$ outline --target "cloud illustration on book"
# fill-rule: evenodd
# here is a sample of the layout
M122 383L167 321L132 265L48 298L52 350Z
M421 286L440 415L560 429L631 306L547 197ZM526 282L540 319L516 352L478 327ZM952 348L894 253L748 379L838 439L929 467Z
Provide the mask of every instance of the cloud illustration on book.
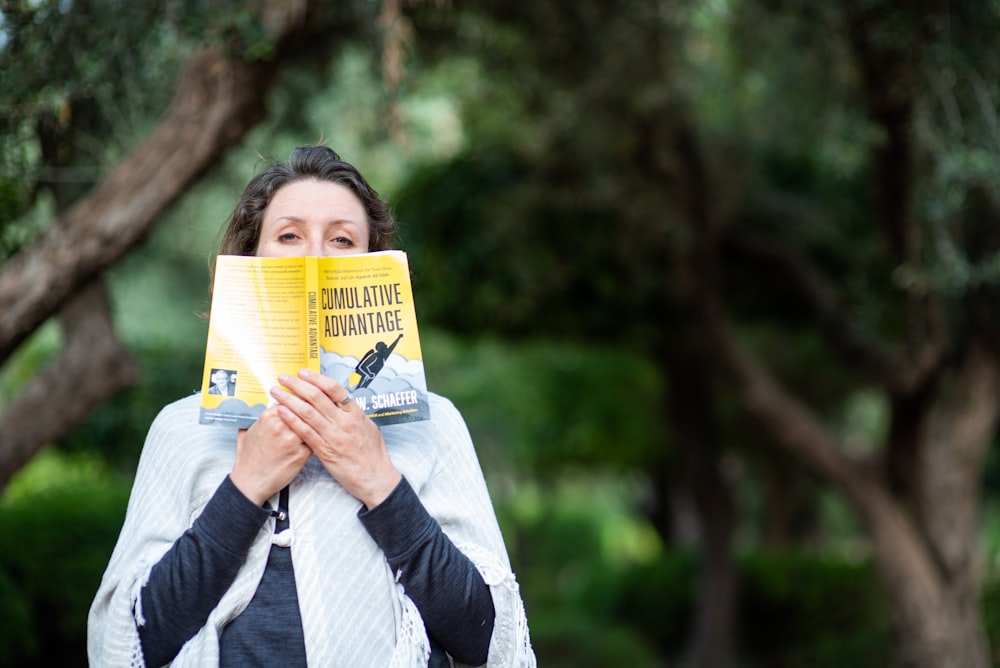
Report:
M246 419L255 420L262 414L266 407L265 405L261 404L250 406L242 400L237 398L230 398L221 403L213 415L214 421L221 423L232 423L239 424L244 427L250 426L245 421Z
M398 354L390 355L381 369L367 387L357 388L350 382L359 361L357 357L343 356L321 349L320 364L322 373L335 379L347 388L363 410L390 410L407 413L425 409L427 404L424 368L421 360L409 360ZM220 406L214 418L218 422L239 424L244 427L250 424L245 421L257 419L266 407L262 404L250 406L239 398L226 399Z
M422 394L426 391L423 362L419 360L411 361L397 354L390 355L379 372L366 387L358 388L350 381L360 360L355 357L338 355L321 348L320 363L322 373L338 381L356 397L361 397L417 390Z

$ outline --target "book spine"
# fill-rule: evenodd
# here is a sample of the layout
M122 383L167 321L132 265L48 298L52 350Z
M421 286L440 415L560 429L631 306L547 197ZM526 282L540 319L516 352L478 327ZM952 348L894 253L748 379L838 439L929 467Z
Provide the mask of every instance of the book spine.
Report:
M319 327L319 306L318 302L319 286L319 269L316 257L305 257L307 329L307 354L308 368L320 372Z

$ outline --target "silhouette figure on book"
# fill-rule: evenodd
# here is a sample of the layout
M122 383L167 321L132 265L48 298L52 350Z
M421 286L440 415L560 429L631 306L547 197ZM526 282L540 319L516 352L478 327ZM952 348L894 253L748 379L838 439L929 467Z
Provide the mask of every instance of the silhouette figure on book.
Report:
M383 342L378 342L374 349L369 350L362 358L356 366L355 371L360 374L361 378L355 388L358 389L367 387L381 370L390 355L403 335L399 334L389 347Z

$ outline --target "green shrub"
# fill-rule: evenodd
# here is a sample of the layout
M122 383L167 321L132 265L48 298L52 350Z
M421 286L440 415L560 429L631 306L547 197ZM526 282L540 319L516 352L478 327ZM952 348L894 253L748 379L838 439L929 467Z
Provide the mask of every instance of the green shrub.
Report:
M130 474L134 471L149 427L156 415L166 404L199 391L204 359L203 341L199 350L185 350L161 348L143 349L134 352L139 361L142 377L139 385L122 391L92 411L85 421L60 441L59 448L64 451L96 454L122 472Z
M76 481L65 486L44 488L37 493L23 492L12 500L4 500L0 514L0 622L5 630L0 636L0 666L43 665L86 666L86 630L87 614L121 527L127 502L128 486L123 482L105 481L88 483Z
M888 615L873 568L867 563L855 564L805 553L770 554L752 553L737 560L739 583L735 627L739 636L734 639L736 665L765 668L882 667L889 664L890 638L888 628ZM638 564L620 571L613 568L594 566L589 583L575 599L592 619L603 620L609 633L615 629L628 629L642 639L643 646L655 649L661 665L684 660L697 608L701 573L697 551L674 550L647 564ZM543 611L542 631L551 631ZM537 620L531 619L533 637Z
M625 625L596 618L586 609L564 607L552 614L530 619L532 642L540 664L549 668L604 668L610 666L627 666L635 668L662 666L653 647L639 633Z
M986 582L982 587L981 600L984 631L994 656L1000 656L1000 580L993 579Z
M740 654L757 665L778 668L853 666L852 668L881 667L889 664L890 638L888 624L888 613L874 569L870 563L852 563L807 553L756 553L743 559L741 569L743 576L740 612Z
M0 666L8 666L23 665L28 657L38 655L38 640L33 628L31 603L12 579L6 568L0 566L0 627L3 631L0 635Z
M697 601L697 557L694 552L687 550L665 552L657 561L629 569L620 580L614 616L627 621L657 647L663 657L675 658L686 649Z

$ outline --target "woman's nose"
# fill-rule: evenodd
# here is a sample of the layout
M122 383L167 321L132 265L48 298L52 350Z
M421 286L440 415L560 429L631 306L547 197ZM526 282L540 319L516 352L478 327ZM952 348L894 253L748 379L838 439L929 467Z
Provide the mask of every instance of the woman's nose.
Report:
M307 254L311 256L323 256L323 248L324 244L322 239L313 238L308 241L307 248Z

